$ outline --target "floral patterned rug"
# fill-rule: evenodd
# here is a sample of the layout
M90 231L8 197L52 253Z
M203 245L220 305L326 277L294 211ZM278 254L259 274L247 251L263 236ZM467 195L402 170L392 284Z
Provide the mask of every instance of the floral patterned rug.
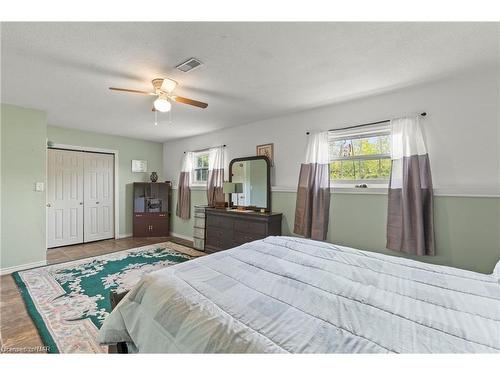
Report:
M204 253L171 242L157 244L111 253L105 255L31 269L14 273L13 276L20 290L28 311L36 326L44 343L51 353L107 353L107 347L99 345L96 340L98 331L111 309L109 297L111 291L121 292L131 289L144 274L191 259Z

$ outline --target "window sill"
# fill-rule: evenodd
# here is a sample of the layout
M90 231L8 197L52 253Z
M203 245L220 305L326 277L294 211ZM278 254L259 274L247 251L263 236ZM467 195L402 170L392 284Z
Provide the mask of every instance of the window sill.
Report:
M338 183L330 182L331 192L344 193L350 193L373 194L386 194L388 189L388 182L384 182L380 181L377 182L361 181L352 182L348 182ZM366 184L368 187L356 187L357 184Z
M383 185L369 186L366 188L359 188L349 185L331 185L330 190L331 193L360 194L387 194L388 190L388 185Z
M371 189L375 188L376 189L378 188L387 189L389 185L388 181L349 181L340 182L330 181L330 186L336 188L344 188L367 189ZM360 184L365 184L368 186L365 188L359 188L355 186L357 185L362 185Z
M200 185L202 184L198 184L194 185L190 185L190 189L193 190L198 190L202 191L203 190L207 190L207 188L206 184Z
M207 189L206 185L191 185L189 186L190 190L195 191L206 191ZM173 185L172 188L172 190L178 190L178 185Z
M373 186L366 188L355 188L354 185L342 184L344 185L331 185L330 190L330 194L357 194L376 195L378 194L383 195L388 193L388 189L387 185L381 185ZM272 186L272 192L281 192L296 193L297 189L296 187Z

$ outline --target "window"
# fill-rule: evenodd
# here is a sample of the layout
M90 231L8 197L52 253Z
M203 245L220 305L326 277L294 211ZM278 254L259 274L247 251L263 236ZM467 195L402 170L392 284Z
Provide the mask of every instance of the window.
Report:
M205 185L207 181L208 177L209 158L209 154L208 150L203 152L197 152L193 154L193 168L191 176L191 181L193 185Z
M386 184L389 179L391 171L391 136L388 124L375 126L358 128L349 130L331 131L329 135L330 171L330 180L335 184Z

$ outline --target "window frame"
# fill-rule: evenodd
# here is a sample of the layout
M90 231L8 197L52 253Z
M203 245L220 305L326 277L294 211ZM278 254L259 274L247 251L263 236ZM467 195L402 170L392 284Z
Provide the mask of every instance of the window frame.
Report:
M190 185L195 187L206 186L207 184L208 179L209 159L209 150L205 151L203 151L193 152L192 157L192 167L193 165L190 175ZM207 180L197 180L196 177L197 173L195 173L199 170L207 170ZM205 156L206 154L207 158L207 167L205 168L203 167L199 168L197 163L199 157Z
M359 139L386 135L390 137L391 133L390 122L386 124L378 125L375 127L368 127L365 129L355 128L357 129L333 130L329 131L328 137L329 147L334 141ZM388 188L390 176L389 178L351 179L330 179L330 186L334 188L354 188L358 185L362 184L366 184L368 188ZM340 161L378 160L391 160L391 149L389 149L388 153L381 154L361 155L346 157L336 157L329 153L329 163ZM389 145L391 148L391 143Z

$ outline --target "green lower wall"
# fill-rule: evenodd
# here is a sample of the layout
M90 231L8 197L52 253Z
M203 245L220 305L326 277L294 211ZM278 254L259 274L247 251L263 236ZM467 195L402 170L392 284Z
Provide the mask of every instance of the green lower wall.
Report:
M338 244L392 255L409 257L421 261L451 266L486 273L491 273L496 262L500 260L500 198L435 196L435 228L437 255L432 257L413 257L397 252L385 249L385 240L387 201L387 195L379 194L332 194L329 229L327 241ZM282 235L293 235L293 228L296 194L292 192L272 192L273 211L283 213ZM193 219L184 221L173 215L172 232L186 236L192 237ZM206 204L206 191L194 190L191 194L192 204ZM177 199L175 189L173 199L174 212Z
M1 104L0 132L1 136L1 211L0 269L26 264L44 262L46 258L46 239L45 192L35 192L35 182L46 182L45 166L46 162L46 112L11 105Z
M47 137L49 141L56 143L78 146L118 150L119 172L119 228L120 235L129 235L132 233L133 189L133 182L149 181L149 176L152 171L156 171L161 182L163 178L163 145L160 143L144 141L122 137L102 134L52 126L48 126L47 131ZM131 159L148 160L148 173L132 173L131 168Z
M206 205L207 203L206 190L191 190L191 218L188 220L183 220L176 216L175 214L177 202L177 195L178 191L176 188L172 193L172 215L171 232L177 234L184 236L191 237L193 236L194 214L194 205Z
M34 192L35 182L46 182L46 156L47 140L57 143L77 146L118 150L119 172L119 235L128 235L132 234L132 218L133 194L132 183L136 181L149 181L150 171L157 171L160 182L163 178L163 145L160 143L144 141L52 126L48 126L45 112L1 103L1 150L0 154L1 176L1 212L0 269L46 261L46 197L45 192ZM148 160L148 173L131 173L131 159Z

